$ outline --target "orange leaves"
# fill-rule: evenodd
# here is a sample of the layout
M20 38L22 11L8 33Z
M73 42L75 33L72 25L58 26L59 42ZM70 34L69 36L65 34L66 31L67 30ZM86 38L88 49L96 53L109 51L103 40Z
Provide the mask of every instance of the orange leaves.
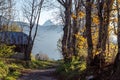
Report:
M70 16L74 19L77 19L77 16L74 14L73 14Z
M78 13L79 18L80 17L81 18L85 17L85 13L81 11Z
M77 38L77 47L80 49L82 49L86 47L87 46L86 43L86 39L81 35L80 34L80 33L76 34L75 33L75 37Z
M79 40L83 42L86 40L83 36L79 34L75 34L75 37Z
M98 55L99 53L99 51L96 51L95 55Z
M93 16L92 20L95 25L98 25L99 24L99 20L98 16Z
M81 18L85 17L85 13L83 11L79 11L79 14L78 12L76 16L73 12L71 16L73 19Z
M81 49L84 47L80 45L79 44L78 48Z
M120 0L118 0L118 3L120 3Z

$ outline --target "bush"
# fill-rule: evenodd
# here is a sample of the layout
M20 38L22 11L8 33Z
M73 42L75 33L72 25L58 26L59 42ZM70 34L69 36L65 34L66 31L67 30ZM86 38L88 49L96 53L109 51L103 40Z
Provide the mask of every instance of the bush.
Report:
M0 63L0 79L2 79L6 77L9 71L8 70L8 66L6 66L1 60Z
M22 69L24 67L20 66L17 65L13 63L9 65L9 71L12 72L18 71Z
M15 46L8 46L4 44L1 44L0 47L0 57L9 57L14 54L13 48L14 50Z
M21 75L20 71L21 69L22 68L17 65L13 63L12 64L8 64L9 70L8 68L9 72L5 78L3 79L6 80L15 80Z
M15 80L17 79L11 76L9 76L4 79L6 80Z
M13 63L11 64L6 64L2 62L4 61L0 61L0 80L2 79L3 80L15 80L19 77L21 73L20 74L21 67L20 67L17 65ZM9 66L6 66L7 65Z
M57 75L58 74L60 78L62 78L62 80L64 79L65 80L75 80L75 78L79 76L86 68L86 62L84 60L80 60L80 59L75 57L74 55L72 58L72 61L70 62L68 62L60 64L60 65L56 70ZM63 77L61 77L61 76L62 76Z

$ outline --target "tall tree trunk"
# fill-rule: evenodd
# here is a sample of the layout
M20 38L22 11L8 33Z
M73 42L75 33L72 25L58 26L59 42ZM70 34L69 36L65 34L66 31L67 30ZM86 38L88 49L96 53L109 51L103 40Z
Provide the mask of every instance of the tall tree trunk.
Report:
M92 40L91 27L91 7L92 3L91 5L91 0L86 0L86 26L85 24L86 28L86 33L87 39L88 49L88 53L87 66L89 67L91 64L92 59L93 61L93 44Z
M79 30L78 25L78 19L75 19L73 22L73 28L74 26L73 31L72 40L72 44L73 48L72 46L73 51L73 55L76 56L78 56L77 49L77 45L76 47L77 41L77 39L75 35L78 35Z
M31 60L31 56L32 46L32 40L31 36L32 32L32 29L30 29L28 39L27 45L25 47L25 54L24 52L25 56L24 57L25 61L30 61ZM31 27L31 26L30 25L30 27Z
M72 38L70 38L71 33L70 35L71 31L71 12L72 4L72 0L69 0L67 4L66 2L65 9L65 14L64 12L65 16L65 25L63 29L64 34L63 32L62 46L62 54L65 60L66 60L71 57L72 54L67 52L69 51L68 48L70 47L70 43L67 43L70 41L68 40Z
M106 50L106 46L108 37L108 30L110 15L110 10L112 9L112 5L114 1L113 0L109 0L105 1L103 0L102 2L99 0L98 1L98 14L100 22L99 32L98 36L99 35L97 47L97 51L98 50L102 51L98 54L100 54L100 58L101 62L100 60L100 65L104 65L105 62L104 57L105 56L103 56Z
M73 31L72 35L73 33L72 38L72 44L73 54L74 56L78 56L78 54L77 47L78 49L77 44L77 39L75 35L78 35L78 33L80 29L80 22L79 13L81 6L81 0L77 0L79 1L75 1L74 6L75 4L74 8L75 6L75 11L76 19L73 19Z
M37 34L38 26L39 21L40 17L41 10L44 0L29 0L29 2L24 5L23 10L26 18L28 19L29 23L29 29L28 40L27 44L25 48L25 56L24 57L26 61L30 61L31 59L31 54L35 39ZM28 9L29 7L31 11L27 10L26 7L27 5ZM32 29L35 28L35 31Z
M117 7L117 11L118 21L118 25L117 23L118 29L117 28L118 32L117 37L118 47L118 52L115 59L113 69L114 70L112 76L110 76L110 80L120 80L119 73L120 75L120 13L119 9L118 0L116 1L117 5L116 3Z
M100 0L98 0L98 15L100 23L99 27L99 31L98 36L99 34L98 39L97 49L100 49L101 47L102 40L103 32L102 33L103 27L103 15L101 14L103 14L102 10L103 12L103 8L104 2L102 1L101 3Z
M117 8L118 14L117 12L118 20L118 30L117 28L118 31L117 36L118 48L118 52L116 56L114 64L114 68L117 68L115 69L119 68L120 71L120 14L118 4L118 0L117 1Z

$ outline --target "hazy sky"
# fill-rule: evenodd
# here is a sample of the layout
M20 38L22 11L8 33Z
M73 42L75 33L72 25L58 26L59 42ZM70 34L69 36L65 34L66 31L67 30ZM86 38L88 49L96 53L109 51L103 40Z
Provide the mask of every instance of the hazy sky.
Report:
M46 53L50 58L59 59L61 58L61 54L57 51L57 42L60 37L61 39L62 31L61 33L56 31L57 30L52 30L44 32L43 29L39 28L41 29L38 29L38 33L39 31L38 35L40 35L36 37L35 46L34 44L33 51L32 50L33 54L36 54L42 52L42 53ZM46 21L50 19L53 20L55 19L52 19L56 17L56 13L55 15L56 10L52 8L53 9L49 9L45 10L43 7L41 14L39 24L42 24L40 25L44 24L45 20ZM23 2L22 4L22 0L16 0L16 11L17 9L16 14L17 12L16 16L16 20L19 21L25 21L24 17L23 19L22 7L21 9ZM58 21L53 21L56 22ZM37 41L38 40L40 41Z
M42 24L40 25L44 24L44 22L48 20L53 18L55 16L52 16L54 12L54 10L45 10L43 8L41 14L39 24ZM22 7L21 9L23 2L22 4L22 0L15 0L16 2L16 18L17 16L16 20L21 21L25 21L24 17L23 19L22 9Z

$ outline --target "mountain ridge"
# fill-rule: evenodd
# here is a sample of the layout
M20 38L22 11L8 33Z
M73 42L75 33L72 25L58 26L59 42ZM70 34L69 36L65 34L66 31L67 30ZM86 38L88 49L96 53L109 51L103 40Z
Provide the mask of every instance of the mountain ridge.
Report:
M40 53L45 53L46 54L51 58L56 59L54 60L61 59L61 55L57 49L57 41L61 38L62 32L62 26L60 25L56 25L50 22L52 24L47 26L41 25L39 25L38 30L38 31L35 42L33 48L32 52L34 55ZM23 32L27 34L28 34L29 30L28 25L29 27L29 24L25 22L22 22L16 21L19 26L23 25L22 26L23 28ZM34 28L33 29L34 31Z

